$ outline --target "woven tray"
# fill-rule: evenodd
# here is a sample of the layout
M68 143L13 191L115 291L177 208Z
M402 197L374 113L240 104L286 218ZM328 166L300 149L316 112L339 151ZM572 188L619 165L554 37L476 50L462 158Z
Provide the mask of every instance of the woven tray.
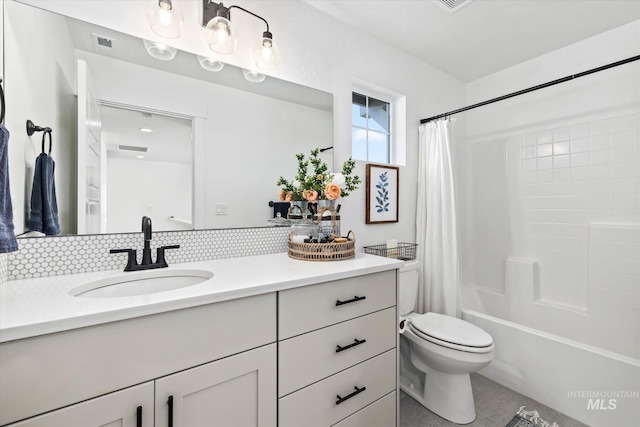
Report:
M343 243L300 243L291 241L291 235L289 235L288 248L288 253L289 257L300 260L311 261L332 261L348 259L355 256L355 234L350 230L347 235L348 241Z

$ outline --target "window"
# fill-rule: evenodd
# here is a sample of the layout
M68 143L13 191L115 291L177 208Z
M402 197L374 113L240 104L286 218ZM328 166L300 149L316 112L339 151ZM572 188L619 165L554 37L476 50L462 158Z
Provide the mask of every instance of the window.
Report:
M353 91L352 96L352 157L357 160L387 164L391 164L391 107L390 103L365 95Z

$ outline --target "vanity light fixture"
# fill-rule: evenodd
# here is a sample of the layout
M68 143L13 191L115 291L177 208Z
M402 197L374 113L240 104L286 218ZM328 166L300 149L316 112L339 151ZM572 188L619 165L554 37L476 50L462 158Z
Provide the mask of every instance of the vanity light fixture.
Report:
M139 128L139 131L146 133L150 133L153 132L152 129L146 128Z
M233 53L236 43L235 31L231 25L231 9L238 9L263 21L266 26L266 30L256 45L253 51L253 56L257 67L263 70L272 70L276 68L280 60L280 52L278 47L273 40L273 35L269 30L269 24L265 19L254 13L239 6L233 5L226 7L221 3L217 3L210 0L202 0L203 4L203 17L202 26L206 28L207 36L207 41L211 50L221 54L229 54Z
M146 10L146 14L147 20L153 32L165 38L174 39L180 37L182 27L184 20L182 12L174 7L171 0L152 0Z
M204 56L197 55L197 58L202 68L208 71L216 72L221 71L224 67L225 63L217 60L213 58L204 57Z
M143 40L145 48L150 55L155 58L161 60L172 60L175 56L177 52L176 48L161 43L150 41L145 39Z

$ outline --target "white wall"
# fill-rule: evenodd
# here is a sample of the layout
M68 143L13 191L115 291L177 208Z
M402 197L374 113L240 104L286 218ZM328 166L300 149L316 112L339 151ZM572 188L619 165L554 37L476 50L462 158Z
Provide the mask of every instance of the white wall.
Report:
M384 42L354 29L300 1L238 1L238 5L245 7L268 19L272 31L282 53L282 61L274 76L329 92L334 95L334 130L335 160L341 164L349 155L351 147L351 88L353 79L363 80L407 97L406 103L407 115L407 166L401 168L399 224L365 225L365 199L364 186L342 202L342 225L345 230L354 229L359 245L382 243L388 237L395 237L402 241L415 242L415 212L417 161L417 127L420 119L458 107L463 104L465 85L456 79L392 47ZM40 1L39 6L63 12L71 16L152 40L162 40L150 31L143 18L147 1L94 1L88 2L66 1ZM198 9L201 1L176 1L186 17L182 37L172 42L178 49L213 56L205 44L203 32L198 23ZM249 52L255 43L251 34L263 31L260 22L238 14L237 24L243 27L238 50L232 57L220 57L223 61L239 66L251 66ZM356 171L364 181L365 165L359 161Z
M31 119L36 125L52 127L53 147L51 154L56 163L56 186L61 230L62 234L75 233L75 212L76 177L68 172L75 170L76 111L74 94L75 78L74 52L64 19L11 1L7 1L5 17L5 46L4 57L12 59L5 63L4 73L7 110L6 125L11 134L9 153L10 157L11 185L16 233L24 233L29 213L31 189L35 159L41 151L41 132L28 137L25 130L26 119ZM18 20L11 11L18 8L25 9Z
M461 194L464 226L469 231L463 235L463 276L467 285L480 287L502 312L512 306L509 316L513 321L633 357L640 357L640 240L640 65L632 63L466 113L468 138L463 154L468 166L459 169L459 177L465 192ZM473 103L637 55L640 50L640 20L470 83L468 102ZM528 268L527 273L513 275L513 264L535 260L540 270ZM515 297L523 298L515 307L508 302Z
M185 219L191 219L192 166L188 164L108 157L107 164L107 232L111 233L130 232L140 232L142 216L149 216L152 220L153 231L182 230L189 229L169 220L170 216Z

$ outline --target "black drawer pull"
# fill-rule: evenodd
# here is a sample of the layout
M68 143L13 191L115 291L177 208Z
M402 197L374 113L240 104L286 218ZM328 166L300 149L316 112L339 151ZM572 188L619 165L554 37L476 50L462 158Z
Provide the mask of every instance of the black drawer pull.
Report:
M167 403L168 405L168 427L173 427L173 395L169 396Z
M138 406L137 408L136 421L136 426L138 427L142 427L142 406Z
M355 339L354 338L354 343L348 345L343 347L339 345L336 346L336 353L346 350L353 347L357 346L366 342L366 339L361 340Z
M355 302L363 300L367 299L366 298L366 296L360 296L362 297L354 296L354 298L346 301L343 301L337 300L335 304L337 306L339 306Z
M366 387L359 388L355 385L355 391L348 395L342 398L338 395L337 394L337 398L336 405L342 403L347 400L362 392L366 390Z

